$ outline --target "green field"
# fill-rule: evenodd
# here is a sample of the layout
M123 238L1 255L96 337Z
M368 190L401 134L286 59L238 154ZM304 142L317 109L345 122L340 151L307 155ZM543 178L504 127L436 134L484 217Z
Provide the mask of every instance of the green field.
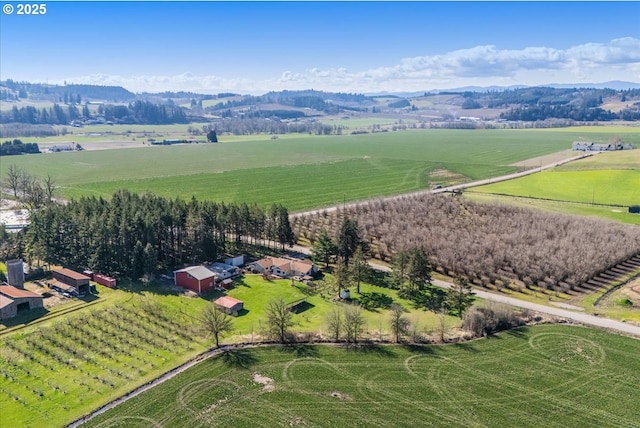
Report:
M433 170L445 170L457 179L472 180L496 176L518 170L512 163L567 149L578 135L584 136L586 132L581 129L573 134L565 130L555 132L535 130L418 130L347 136L286 136L272 141L269 136L227 137L222 135L220 144L150 147L15 157L0 164L0 175L4 176L9 165L13 164L41 177L51 174L61 188L59 196L68 197L86 194L108 196L123 186L135 191L152 191L165 196L190 198L193 194L204 199L266 203L281 202L293 210L336 204L345 200L356 200L376 196L426 189L430 183L447 184L446 174L436 179L428 177ZM639 132L625 134L625 141L640 141Z
M603 153L563 165L554 169L512 180L470 189L468 195L501 195L503 200L522 205L523 203L530 204L546 209L582 215L593 215L630 223L640 224L640 216L628 214L627 206L640 204L640 150L634 150ZM509 201L509 196L515 199Z
M515 426L522 427L559 426L628 427L637 426L640 403L637 399L637 386L640 381L640 341L586 328L561 326L537 326L503 333L495 337L457 345L435 346L373 346L349 350L340 347L301 345L293 347L234 350L220 357L211 358L157 387L91 420L86 427L198 427L221 426L252 427L323 426L385 426L404 427L427 426Z
M478 192L527 197L573 202L610 205L628 206L640 200L640 169L636 170L604 170L582 171L567 171L555 170L531 175L517 179L494 184L473 189Z

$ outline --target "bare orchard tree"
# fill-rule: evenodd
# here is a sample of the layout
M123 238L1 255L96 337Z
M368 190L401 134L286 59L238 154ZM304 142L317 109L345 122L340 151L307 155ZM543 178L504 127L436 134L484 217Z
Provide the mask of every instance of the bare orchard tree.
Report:
M202 310L200 317L201 326L206 333L214 338L216 348L219 347L219 341L220 337L233 331L233 323L231 317L217 307L214 303L210 303Z
M410 326L409 320L403 316L405 311L401 305L395 303L390 306L391 312L390 327L391 327L396 343L399 343L403 336L407 334Z
M266 325L268 332L274 337L278 339L280 343L285 343L289 332L289 329L293 324L291 319L292 315L290 309L282 297L270 301L267 306L266 311Z

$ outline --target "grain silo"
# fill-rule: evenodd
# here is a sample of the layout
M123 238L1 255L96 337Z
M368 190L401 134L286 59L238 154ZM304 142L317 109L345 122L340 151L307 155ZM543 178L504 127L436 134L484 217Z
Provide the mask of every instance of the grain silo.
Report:
M23 262L20 258L6 261L7 273L7 280L9 284L15 287L20 288L24 288L24 279Z

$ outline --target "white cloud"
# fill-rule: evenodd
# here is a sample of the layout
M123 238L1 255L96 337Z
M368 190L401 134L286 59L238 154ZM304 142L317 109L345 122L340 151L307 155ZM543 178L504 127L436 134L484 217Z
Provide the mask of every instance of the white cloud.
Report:
M259 80L208 75L196 75L188 72L174 76L112 76L99 74L66 79L70 82L121 85L133 91L187 90L212 93L224 91L247 93L262 93L270 90L310 88L354 92L401 91L426 90L436 88L449 88L470 85L493 85L597 82L605 80L640 80L640 39L625 37L602 43L587 43L563 49L548 47L527 47L518 50L502 49L493 45L483 45L430 56L419 56L401 59L396 65L357 71L348 70L342 67L322 69L314 68L302 71L284 70L280 76L270 79Z

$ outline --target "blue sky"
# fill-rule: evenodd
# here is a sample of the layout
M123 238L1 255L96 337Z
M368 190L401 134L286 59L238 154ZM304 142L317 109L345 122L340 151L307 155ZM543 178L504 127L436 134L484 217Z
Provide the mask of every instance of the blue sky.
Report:
M620 80L640 82L640 2L48 2L45 16L0 15L0 78L55 83L86 83L122 85L133 91L190 90L214 93L222 91L261 93L270 90L310 88L351 92L416 91L466 86L598 82Z

